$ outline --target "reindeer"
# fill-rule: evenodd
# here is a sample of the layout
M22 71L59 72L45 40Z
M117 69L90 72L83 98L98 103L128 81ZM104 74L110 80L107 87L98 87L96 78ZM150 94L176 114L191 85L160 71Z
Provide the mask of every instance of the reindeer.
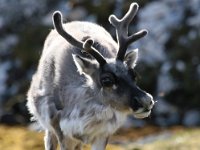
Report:
M139 88L136 84L136 78L135 67L138 55L138 50L131 50L126 52L129 45L135 41L143 37L148 33L145 29L129 36L128 29L130 23L138 11L138 4L132 3L128 11L122 19L118 19L114 14L109 17L110 23L116 28L117 44L113 39L109 33L103 28L95 24L87 22L74 21L69 23L63 24L62 15L59 11L54 12L53 19L55 30L51 31L45 42L38 68L32 79L31 85L27 95L28 102L27 103L28 108L33 117L45 130L45 150L55 150L58 144L61 150L80 150L84 142L92 145L92 150L104 150L107 144L108 139L124 122L128 114L132 114L137 118L144 118L149 116L153 107L154 103L152 96Z

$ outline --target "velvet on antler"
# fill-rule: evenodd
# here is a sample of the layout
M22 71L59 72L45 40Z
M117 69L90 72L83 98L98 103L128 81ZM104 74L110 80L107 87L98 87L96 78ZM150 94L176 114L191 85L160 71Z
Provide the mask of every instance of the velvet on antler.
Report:
M147 34L147 30L143 29L136 33L129 36L128 33L128 28L130 23L133 19L137 12L139 7L137 3L132 3L128 11L122 19L118 19L115 15L110 15L109 20L109 21L116 29L116 33L118 44L118 51L116 60L117 59L123 61L128 45L129 45L133 42L143 37Z
M57 12L54 12L53 16L53 20L54 26L57 32L71 44L76 47L81 48L79 49L83 49L90 54L99 62L100 66L101 66L105 65L106 61L104 57L93 47L93 43L94 43L92 39L88 38L85 42L80 41L72 36L64 30L63 25L62 15L60 11L55 11Z
M95 57L95 58L100 64L102 66L106 64L106 60L105 59L101 54L102 53L100 53L92 46L94 42L93 40L89 38L89 39L86 40L83 45L84 50L89 53L93 56Z

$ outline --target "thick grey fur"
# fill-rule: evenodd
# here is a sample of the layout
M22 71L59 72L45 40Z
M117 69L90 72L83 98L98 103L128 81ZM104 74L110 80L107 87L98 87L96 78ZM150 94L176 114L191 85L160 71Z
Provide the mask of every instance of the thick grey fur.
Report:
M92 144L92 150L104 150L108 141L108 137L114 133L124 122L127 114L133 113L135 117L141 118L148 117L152 108L154 103L151 95L138 88L128 72L129 69L133 69L136 63L137 57L137 51L130 51L125 56L124 61L119 61L115 59L118 51L118 46L117 44L105 29L93 23L75 21L64 24L64 29L71 35L80 41L84 41L89 37L93 38L95 48L105 57L107 64L104 69L112 72L120 80L120 84L115 84L111 87L103 87L100 81L101 68L98 62L88 54L67 42L64 38L59 35L56 30L52 30L46 39L43 50L36 73L33 76L30 88L27 95L28 102L27 103L29 110L35 120L39 122L41 126L45 129L45 150L55 150L58 143L61 150L80 150L82 143L87 143ZM134 96L139 99L142 106L140 109L136 110L131 109L130 102ZM137 90L138 94L134 95L134 90ZM145 112L147 108L149 111Z

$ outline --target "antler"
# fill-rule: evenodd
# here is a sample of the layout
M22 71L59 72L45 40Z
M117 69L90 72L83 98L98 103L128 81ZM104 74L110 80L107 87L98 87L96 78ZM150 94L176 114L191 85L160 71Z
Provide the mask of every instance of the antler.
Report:
M88 39L84 42L80 41L77 39L76 39L64 30L62 23L63 22L62 17L62 15L60 11L55 11L53 15L53 23L55 28L60 35L64 38L71 44L81 49L83 49L90 54L99 62L100 66L103 66L106 62L105 58L93 47L93 43L94 43L92 39Z
M89 53L93 56L95 56L95 58L99 61L97 62L101 62L100 65L102 66L106 64L106 61L104 57L92 46L94 42L93 40L89 38L89 39L86 40L83 45L84 50Z
M110 15L109 20L110 23L116 28L116 32L118 44L118 51L116 60L117 59L123 61L128 45L129 45L133 42L143 37L147 34L147 30L143 29L136 33L131 35L132 36L128 36L128 28L130 23L133 19L137 12L139 7L137 3L132 3L128 11L122 19L118 19L115 15Z

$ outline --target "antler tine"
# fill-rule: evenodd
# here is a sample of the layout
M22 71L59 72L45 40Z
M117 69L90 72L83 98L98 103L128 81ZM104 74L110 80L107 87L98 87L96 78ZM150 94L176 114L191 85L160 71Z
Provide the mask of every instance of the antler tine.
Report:
M83 45L83 42L76 39L69 34L65 31L62 24L63 24L62 15L60 11L55 11L53 14L53 20L54 26L58 33L70 43L75 46L81 49L82 49Z
M64 30L62 23L63 22L62 19L62 15L60 11L55 11L57 12L54 12L53 16L53 20L54 26L58 33L64 38L71 44L81 49L83 49L90 54L99 62L100 66L103 66L106 62L105 58L92 46L94 42L93 41L93 40L89 38L83 43L83 42L76 39Z
M102 66L106 64L106 61L104 57L92 46L94 42L93 40L89 38L89 39L86 40L83 45L84 50L90 54L99 62L100 66Z
M111 15L109 18L109 22L116 28L116 32L119 49L118 52L116 60L117 59L123 61L128 45L137 40L143 37L147 34L147 30L144 29L130 36L128 36L128 28L130 23L133 19L137 12L139 7L137 3L132 3L128 11L122 19L118 19L115 15Z

